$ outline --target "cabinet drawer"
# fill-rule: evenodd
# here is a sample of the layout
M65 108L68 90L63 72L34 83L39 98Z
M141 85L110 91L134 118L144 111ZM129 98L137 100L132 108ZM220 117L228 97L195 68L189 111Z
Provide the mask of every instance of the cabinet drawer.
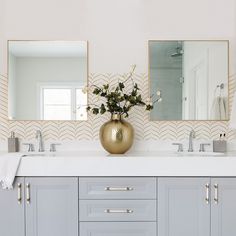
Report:
M125 178L109 178L103 177L105 178L80 178L79 183L79 191L80 199L156 199L156 178L141 178L137 177Z
M80 221L156 221L156 200L81 200L79 209L80 211Z
M80 225L80 236L133 236L156 236L156 223L154 222L137 222L139 223L133 222L82 222Z

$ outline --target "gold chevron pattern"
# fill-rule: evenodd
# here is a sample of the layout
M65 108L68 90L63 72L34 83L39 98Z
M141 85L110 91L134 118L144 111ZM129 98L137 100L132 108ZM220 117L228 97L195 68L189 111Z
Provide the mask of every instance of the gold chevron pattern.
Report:
M41 129L46 140L60 140L64 141L77 140L97 140L100 126L109 119L109 115L101 116L95 116L89 113L87 121L8 121L8 81L6 76L1 76L0 83L0 140L5 140L9 135L10 131L16 132L17 136L25 140L30 140L35 138L35 130ZM186 139L191 129L194 129L197 133L199 139L210 139L217 138L220 132L224 132L228 134L228 139L231 140L236 138L236 132L228 129L228 122L214 121L149 121L149 116L148 112L144 112L142 108L134 108L128 120L130 121L135 129L135 136L137 140L181 140ZM89 83L90 87L92 84L101 85L109 82L113 86L117 81L122 79L122 76L117 74L90 74L89 79ZM146 99L148 96L148 78L147 74L135 74L135 80L139 85L142 94ZM236 75L230 76L229 85L229 103L231 108L233 99L233 95L236 90ZM89 91L89 103L93 104L97 102L98 98Z

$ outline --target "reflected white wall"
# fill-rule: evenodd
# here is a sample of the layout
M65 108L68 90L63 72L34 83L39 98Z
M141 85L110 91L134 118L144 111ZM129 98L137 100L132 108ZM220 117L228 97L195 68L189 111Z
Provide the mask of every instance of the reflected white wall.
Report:
M25 119L30 120L34 120L38 119L37 114L39 113L38 109L40 109L38 98L38 91L37 91L39 83L58 83L62 82L69 83L77 83L83 86L87 83L87 65L86 67L87 59L85 58L28 58L20 57L16 58L15 69L16 69L15 74L18 76L15 76L15 84L12 80L12 75L10 78L10 90L12 90L12 86L16 86L16 92L14 97L9 96L10 104L15 104L15 113L11 107L12 114L9 115L14 117L20 120Z

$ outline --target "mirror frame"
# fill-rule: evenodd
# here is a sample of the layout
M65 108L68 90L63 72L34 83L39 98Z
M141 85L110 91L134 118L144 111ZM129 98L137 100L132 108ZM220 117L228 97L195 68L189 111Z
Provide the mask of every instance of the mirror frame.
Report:
M151 95L151 82L150 63L150 54L151 56L150 49L150 43L155 42L182 41L197 41L201 42L206 41L212 42L211 41L221 42L225 42L227 43L228 67L227 71L228 85L227 87L228 91L228 119L224 120L157 120L151 119L151 110L149 113L149 121L154 122L159 122L157 121L164 122L199 122L203 121L216 122L223 121L221 122L229 121L230 119L230 112L229 108L230 108L229 100L230 90L229 86L230 78L230 40L228 39L185 39L159 39L161 40L155 39L150 39L152 40L148 40L148 92L149 98ZM153 106L158 106L158 103L157 103Z
M27 40L21 39L8 39L7 42L7 74L8 72L7 81L8 82L7 89L7 104L8 102L7 109L7 120L12 122L16 121L17 122L25 121L40 122L86 122L88 121L88 117L87 116L87 120L36 120L18 119L10 119L9 114L9 59L9 46L10 42L18 42L18 41L22 42L26 41L39 42L77 42L82 41L86 43L87 58L86 63L87 63L87 67L86 72L87 70L86 81L86 86L89 86L89 41L87 40L38 40L32 39L34 40L25 39ZM87 105L89 101L89 94L87 91Z

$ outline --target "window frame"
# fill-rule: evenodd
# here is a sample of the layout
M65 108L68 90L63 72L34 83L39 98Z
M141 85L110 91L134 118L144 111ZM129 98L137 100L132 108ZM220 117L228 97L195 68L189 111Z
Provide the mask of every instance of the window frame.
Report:
M49 83L38 83L37 86L38 95L37 96L37 107L39 107L39 109L37 109L37 117L41 120L45 120L46 122L46 119L44 119L44 90L47 89L70 89L71 91L71 115L71 119L68 119L68 121L78 120L76 119L77 114L76 109L77 109L76 104L76 89L83 89L83 86L79 83L75 83L69 82L71 83L65 82L51 82Z

